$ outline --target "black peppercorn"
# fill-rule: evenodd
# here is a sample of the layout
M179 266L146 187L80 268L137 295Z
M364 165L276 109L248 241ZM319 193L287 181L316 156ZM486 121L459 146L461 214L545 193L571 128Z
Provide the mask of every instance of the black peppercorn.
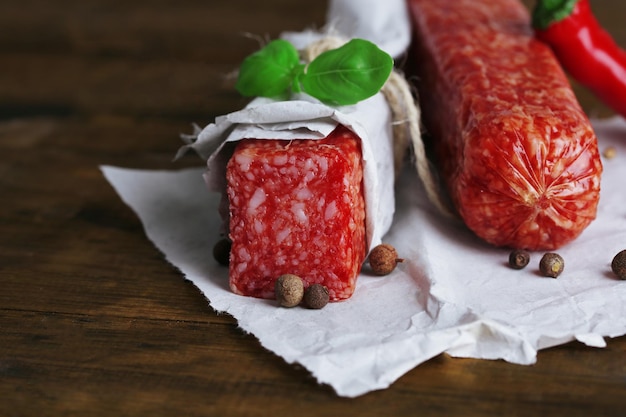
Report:
M220 265L227 266L229 265L229 261L231 248L231 241L225 238L220 240L214 245L213 250L213 255L215 259Z
M564 268L564 261L562 257L558 254L554 253L545 253L542 258L539 265L540 271L544 276L548 277L557 278L562 272Z
M616 254L612 261L611 266L612 270L616 275L619 279L626 280L626 250L623 250Z
M522 269L526 267L529 263L530 259L530 252L523 250L513 250L509 256L509 264L511 268L516 269Z

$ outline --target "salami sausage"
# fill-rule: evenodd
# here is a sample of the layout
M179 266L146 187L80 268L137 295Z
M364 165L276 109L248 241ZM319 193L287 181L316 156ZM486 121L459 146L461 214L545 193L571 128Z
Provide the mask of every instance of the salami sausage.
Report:
M283 140L245 139L238 143L226 169L230 238L232 242L229 269L230 288L237 294L262 298L274 298L274 284L277 277L283 274L295 274L302 278L306 286L317 283L327 286L331 301L347 299L352 295L360 269L366 255L365 216L365 204L363 194L363 172L360 139L351 131L340 125L327 137L320 140Z
M411 53L418 84L423 120L438 167L454 205L467 226L477 235L491 244L533 250L552 250L570 242L578 236L596 216L602 168L595 135L588 119L578 102L561 67L548 47L533 38L528 11L518 0L407 0L415 33Z

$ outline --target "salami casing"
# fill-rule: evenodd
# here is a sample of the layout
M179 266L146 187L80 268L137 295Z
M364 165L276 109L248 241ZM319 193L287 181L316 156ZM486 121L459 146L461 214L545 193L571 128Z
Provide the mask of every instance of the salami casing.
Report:
M565 75L549 48L534 38L527 9L518 0L408 0L414 31L414 40L410 53L418 84L423 120L437 164L454 205L467 226L478 236L494 245L539 250L555 249L575 239L595 218L600 190L601 163L594 132Z

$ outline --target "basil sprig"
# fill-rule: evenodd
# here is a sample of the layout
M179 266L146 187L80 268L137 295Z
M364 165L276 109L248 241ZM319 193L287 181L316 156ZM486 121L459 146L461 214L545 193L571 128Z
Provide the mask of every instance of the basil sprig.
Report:
M278 39L268 43L265 47L249 56L243 61L235 87L239 93L245 96L281 97L293 92L303 91L323 102L334 105L350 105L371 97L379 91L388 78L393 68L393 59L371 42L361 39L353 39L339 48L323 52L307 65L301 63L296 48L287 41Z

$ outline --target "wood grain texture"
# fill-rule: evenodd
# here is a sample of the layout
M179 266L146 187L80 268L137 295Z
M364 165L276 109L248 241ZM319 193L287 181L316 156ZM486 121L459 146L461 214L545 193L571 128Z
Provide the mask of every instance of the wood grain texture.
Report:
M231 70L259 44L242 33L273 39L282 31L323 25L326 2L215 0L208 1L10 0L0 2L0 299L0 416L145 416L256 416L279 415L317 416L358 415L437 416L622 415L626 401L626 338L610 339L606 349L594 349L575 343L542 351L535 366L518 366L498 361L467 360L438 356L401 377L391 388L354 399L338 398L329 387L321 386L300 366L290 365L261 347L254 337L243 333L231 317L214 313L198 290L169 265L146 237L136 216L118 197L97 168L102 164L161 170L201 164L193 155L172 165L179 133L189 131L192 121L202 125L246 104L232 89ZM626 30L620 24L626 8L621 2L592 1L600 17L622 44L626 44ZM590 114L607 110L581 89L581 101Z

